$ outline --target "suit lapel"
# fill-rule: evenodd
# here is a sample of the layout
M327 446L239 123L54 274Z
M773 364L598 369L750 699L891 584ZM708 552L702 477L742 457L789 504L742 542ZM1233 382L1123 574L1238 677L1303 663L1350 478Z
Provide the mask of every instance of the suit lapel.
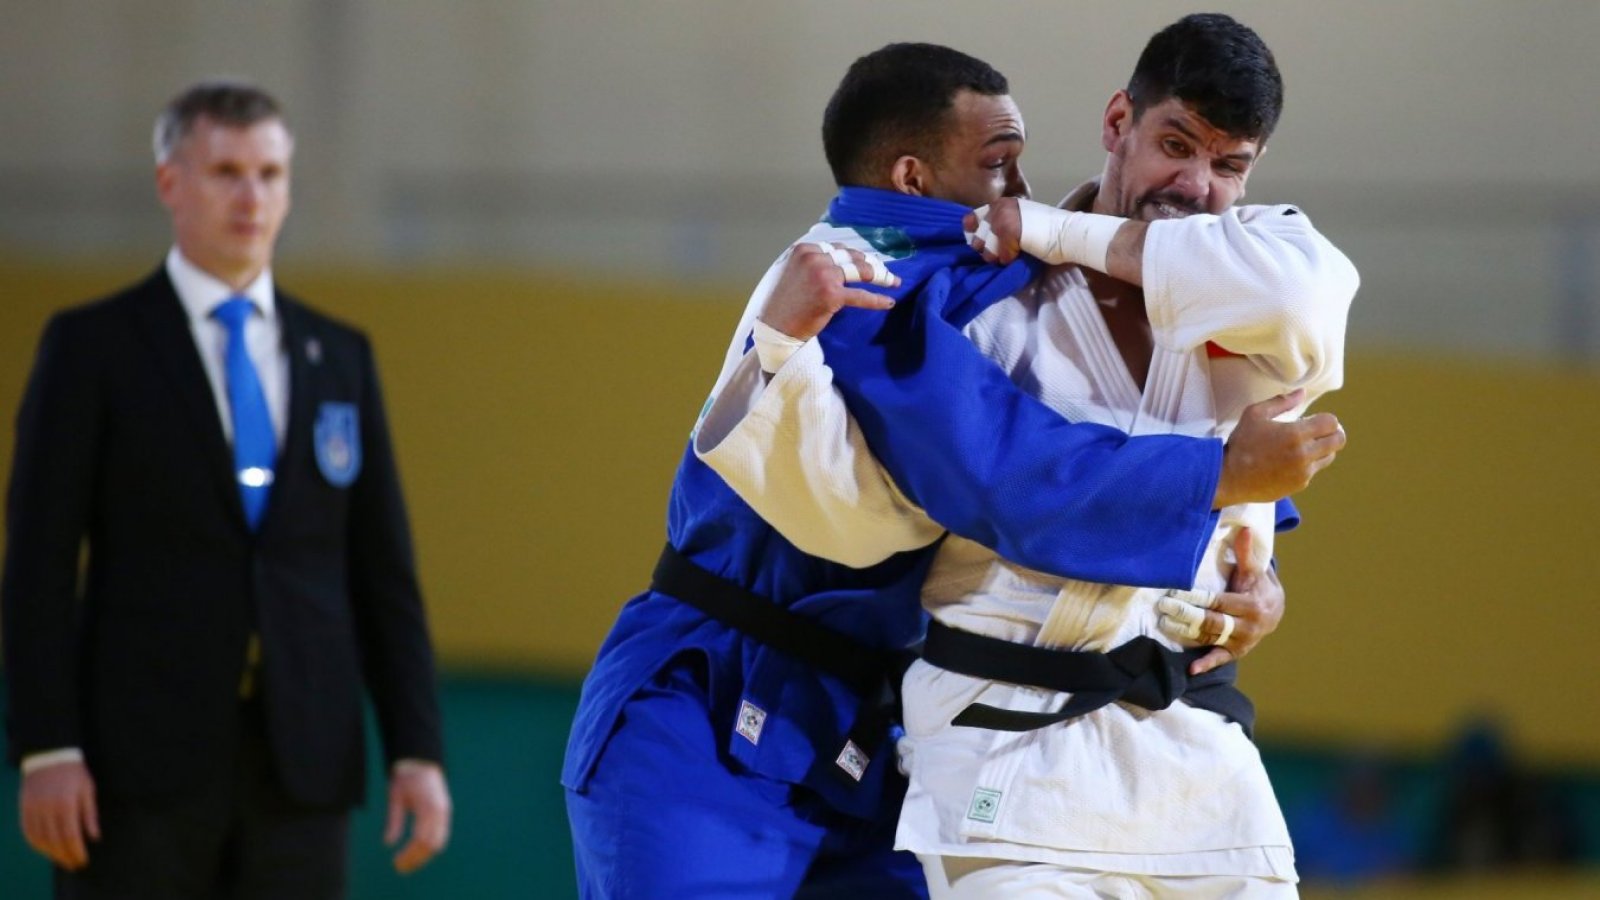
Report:
M163 267L140 288L142 299L135 307L139 326L190 419L213 484L221 492L223 502L239 527L245 527L242 502L236 486L232 453L224 435L215 396L201 361L185 311Z
M287 497L288 492L297 488L307 476L308 453L301 452L311 444L310 432L314 410L314 367L320 364L322 349L316 336L311 333L298 305L281 292L275 293L275 304L280 321L284 354L289 369L288 420L285 431L284 446L280 448L273 490L273 499L269 501L263 531L271 527L274 518L273 509L283 505L279 500Z

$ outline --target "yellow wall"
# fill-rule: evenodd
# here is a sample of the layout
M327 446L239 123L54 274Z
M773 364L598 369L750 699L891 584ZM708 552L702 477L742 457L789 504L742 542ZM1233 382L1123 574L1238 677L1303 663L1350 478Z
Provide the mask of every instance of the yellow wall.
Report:
M1264 735L1412 746L1441 742L1468 711L1497 710L1512 724L1516 742L1542 759L1600 762L1600 715L1587 693L1600 671L1593 659L1600 595L1585 564L1600 551L1592 516L1599 505L1600 377L1475 361L1413 360L1355 348L1346 390L1323 402L1346 422L1352 446L1300 501L1308 524L1278 545L1291 606L1281 630L1248 661L1244 684L1259 703ZM619 605L644 585L663 536L664 506L672 472L749 286L737 284L692 288L506 274L309 272L289 269L278 277L324 309L363 324L377 342L438 643L447 665L581 673ZM106 291L147 271L145 262L92 268L30 265L0 262L0 410L6 430L0 461L8 470L15 408L43 320L51 310Z

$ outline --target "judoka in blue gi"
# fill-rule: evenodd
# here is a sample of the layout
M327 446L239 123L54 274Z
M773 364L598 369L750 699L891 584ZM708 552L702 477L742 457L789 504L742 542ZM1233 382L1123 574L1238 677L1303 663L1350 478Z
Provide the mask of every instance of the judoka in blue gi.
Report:
M679 466L669 502L667 544L650 589L625 604L584 685L562 774L583 897L924 897L923 874L914 858L891 849L904 781L895 766L891 733L897 664L923 633L918 593L939 533L905 532L901 551L863 568L822 560L780 536L700 460L693 437ZM972 207L1028 190L1019 167L1023 128L1004 77L977 59L934 45L891 45L853 64L828 107L823 136L841 191L806 241L862 243L888 258L899 285L879 291L896 302L891 311L845 309L820 335L831 361L854 351L854 364L836 367L838 387L904 499L943 527L1039 571L1095 581L1187 588L1224 500L1270 501L1305 485L1315 468L1282 448L1299 438L1271 426L1235 434L1226 457L1221 441L1167 435L1133 438L1108 427L1070 423L1021 391L961 336L960 325L1031 280L1034 263L989 266L967 246L961 220ZM786 251L758 286L735 332L713 399L734 378L765 378L750 349L757 318L791 254ZM872 264L856 252L863 275Z

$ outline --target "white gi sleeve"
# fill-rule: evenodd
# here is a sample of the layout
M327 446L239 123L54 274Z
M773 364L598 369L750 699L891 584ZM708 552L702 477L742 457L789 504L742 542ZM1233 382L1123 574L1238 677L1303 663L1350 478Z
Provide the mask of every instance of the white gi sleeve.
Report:
M869 567L895 553L924 547L938 539L944 530L902 494L877 461L836 390L817 339L806 341L765 384L756 352L746 353L704 413L693 443L695 453L767 522L804 552L854 567Z
M1352 262L1313 228L1307 216L1293 206L1244 206L1220 215L1199 215L1150 223L1145 240L1143 266L1146 307L1156 343L1169 349L1186 350L1212 341L1225 350L1248 357L1288 389L1312 384L1322 392L1342 385L1343 348L1348 310L1360 282Z

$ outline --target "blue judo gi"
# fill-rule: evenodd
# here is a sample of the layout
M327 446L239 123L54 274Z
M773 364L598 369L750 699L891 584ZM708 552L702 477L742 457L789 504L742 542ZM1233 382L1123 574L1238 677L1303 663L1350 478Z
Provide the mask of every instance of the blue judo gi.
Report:
M870 700L836 677L748 637L673 597L652 589L627 602L585 682L562 769L583 898L923 897L923 875L913 856L891 850L903 785L886 729L862 742L854 759L840 755ZM830 205L825 222L854 229L883 253L902 280L892 312L843 309L819 336L839 389L877 457L907 496L943 526L1033 569L1090 581L1188 588L1217 520L1211 504L1221 466L1221 441L1162 435L1135 438L1099 425L1070 423L1016 386L959 331L989 305L1020 290L1034 276L1034 262L989 266L964 243L961 205L866 188L844 188ZM785 540L694 455L690 447L678 467L668 509L668 543L705 571L869 647L887 651L913 647L925 628L918 595L935 548L898 554L869 568L855 569L805 554Z

